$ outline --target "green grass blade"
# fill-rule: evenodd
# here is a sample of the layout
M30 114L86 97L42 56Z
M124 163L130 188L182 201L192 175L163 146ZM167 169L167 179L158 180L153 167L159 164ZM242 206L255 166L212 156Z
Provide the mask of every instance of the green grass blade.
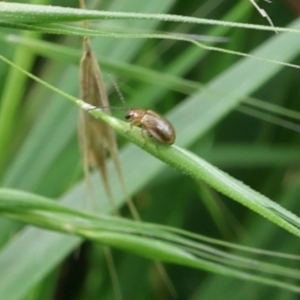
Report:
M0 189L0 209L3 214L17 219L49 229L78 236L134 253L149 258L183 265L198 269L202 269L227 276L232 276L241 279L259 282L263 284L272 285L291 290L295 292L300 292L299 288L290 284L254 275L228 267L226 261L224 265L218 262L222 252L206 247L203 245L192 243L193 247L189 246L189 240L178 237L172 233L168 233L167 228L163 229L159 226L112 217L98 216L85 213L67 207L45 198L28 193L5 189ZM12 284L8 275L0 284L0 291L10 299L14 299L19 295L20 291L11 288ZM12 257L15 253L9 251L11 247L8 245L0 259L0 264L5 269L13 267L7 264L3 264L2 259L6 258L6 262L10 261ZM39 260L33 253L23 252L21 260L28 258L28 254L39 262ZM271 265L268 267L284 272L284 275L288 275L287 271ZM237 257L231 256L232 261L240 260L240 266L242 266L243 259ZM22 265L15 271L22 277ZM71 236L70 243L74 245L78 240ZM208 254L211 258L211 261L200 258ZM36 242L40 243L44 241L37 238ZM32 280L31 276L26 276L29 278L28 283ZM54 234L53 237L59 238L59 235ZM244 260L245 264L253 262ZM28 241L23 241L26 246ZM198 247L197 251L192 249ZM231 255L226 255L229 259ZM16 240L12 244L16 244Z

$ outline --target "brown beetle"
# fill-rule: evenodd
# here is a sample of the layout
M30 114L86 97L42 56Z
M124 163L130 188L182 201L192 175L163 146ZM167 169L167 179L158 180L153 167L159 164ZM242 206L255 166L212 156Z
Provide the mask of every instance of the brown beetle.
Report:
M170 145L174 143L176 135L174 128L170 122L160 115L151 110L147 110L136 108L132 108L127 111L125 118L131 121L131 126L140 126L149 136L153 138L157 141L164 144ZM119 88L113 78L111 77L114 86L119 96L125 107L126 107L126 103L124 98Z
M171 123L160 115L151 110L147 110L134 108L135 109L131 109L126 113L125 118L131 121L131 125L139 126L146 131L149 136L153 138L157 141L161 143L170 145L174 143L176 135L175 130Z

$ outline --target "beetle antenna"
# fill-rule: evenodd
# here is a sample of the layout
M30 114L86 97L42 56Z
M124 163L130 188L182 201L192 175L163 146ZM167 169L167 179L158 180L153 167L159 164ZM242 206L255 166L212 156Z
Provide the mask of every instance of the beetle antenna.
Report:
M108 74L111 80L115 90L117 93L120 99L126 108L127 108L126 102L124 97L116 81L112 75L113 74Z
M110 108L118 110L124 110L124 108L122 107L108 106L103 106L98 108L102 109L105 108Z

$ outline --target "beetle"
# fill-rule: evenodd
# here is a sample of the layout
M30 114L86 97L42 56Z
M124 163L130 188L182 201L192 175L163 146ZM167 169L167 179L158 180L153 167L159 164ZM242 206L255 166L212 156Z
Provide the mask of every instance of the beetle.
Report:
M151 110L146 110L137 108L129 109L125 116L126 119L131 121L131 126L139 126L151 137L160 143L170 145L174 143L176 136L175 130L173 126L170 122L160 115Z
M130 121L130 126L139 126L151 137L157 141L163 144L170 145L174 143L176 137L175 130L172 124L162 116L158 114L151 110L146 110L138 108L129 108L126 113L125 118ZM115 89L124 105L126 108L126 102L118 86L112 76L110 76Z

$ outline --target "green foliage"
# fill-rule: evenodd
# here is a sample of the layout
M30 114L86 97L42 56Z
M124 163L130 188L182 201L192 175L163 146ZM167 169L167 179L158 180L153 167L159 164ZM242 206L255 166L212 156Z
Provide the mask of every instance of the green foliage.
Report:
M296 299L300 275L295 264L299 258L288 254L296 254L299 232L298 203L299 187L299 127L296 123L299 119L299 93L297 57L300 51L299 23L283 3L274 3L265 7L280 33L276 35L270 27L252 25L265 22L246 0L234 5L210 0L195 7L179 1L115 1L102 11L81 11L75 1L72 9L58 7L24 5L1 2L0 97L0 154L1 158L0 221L0 293L4 299L109 299L113 298L112 287L99 243L144 257L171 263L166 269L181 299L229 299L284 298ZM92 178L101 215L81 211L92 205L82 175L79 150L77 144L77 106L88 108L78 99L79 63L81 48L81 37L84 33L94 36L93 47L104 72L114 74L129 106L155 110L167 116L177 130L177 140L173 147L156 144L141 131L114 117L108 117L99 110L90 110L91 114L106 122L122 135L120 156L128 187L144 220L153 223L163 223L169 227L106 216L111 212L97 174ZM169 295L151 261L116 250L114 257L124 299L168 299ZM109 161L110 179L119 206L125 203L114 169ZM183 34L205 35L228 38L226 42L192 40L196 36ZM90 30L83 29L81 23L67 23L91 18ZM112 89L111 106L122 106ZM43 39L42 33L56 33ZM67 287L78 279L78 285ZM277 250L280 254L263 250ZM57 34L68 34L67 39ZM121 213L128 215L125 207ZM24 32L16 29L30 29ZM232 22L248 23L240 25Z

